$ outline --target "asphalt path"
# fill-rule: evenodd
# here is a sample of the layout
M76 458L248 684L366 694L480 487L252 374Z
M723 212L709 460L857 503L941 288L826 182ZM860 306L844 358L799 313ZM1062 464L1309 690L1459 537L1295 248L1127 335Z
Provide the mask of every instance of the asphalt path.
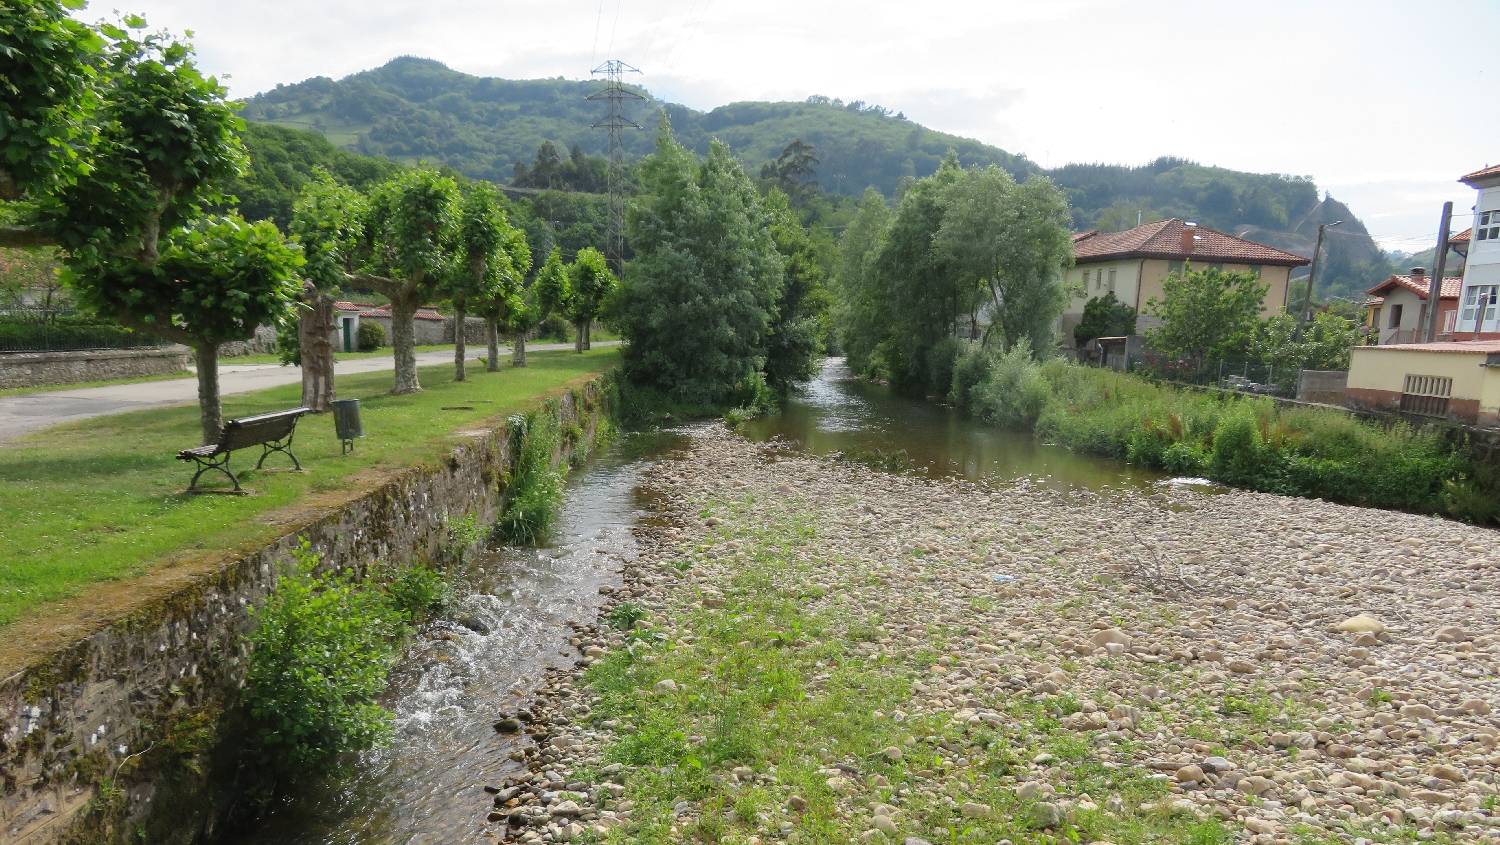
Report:
M197 402L197 378L178 379L67 390L49 391L0 397L0 443L14 439L32 431L58 424L109 414ZM220 365L220 393L225 396L244 393L301 382L301 368L276 364L238 365ZM392 355L344 360L335 364L336 376L392 370L395 364ZM417 353L418 367L453 363L452 349ZM574 348L572 343L529 345L528 352ZM501 347L501 354L509 354L509 347ZM618 342L604 342L595 345L612 345Z

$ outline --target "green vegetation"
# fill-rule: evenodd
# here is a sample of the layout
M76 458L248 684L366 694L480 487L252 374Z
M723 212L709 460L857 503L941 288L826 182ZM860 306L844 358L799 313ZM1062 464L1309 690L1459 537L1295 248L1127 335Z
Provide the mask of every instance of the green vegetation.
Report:
M361 321L356 338L358 352L367 353L380 351L386 345L387 335L382 325L373 321ZM425 351L425 347L419 347L417 351Z
M1066 302L1061 272L1072 262L1064 200L1055 186L1040 176L1019 184L998 168L963 170L952 156L934 176L912 183L891 217L876 194L868 192L841 246L838 287L845 304L840 315L840 340L853 367L864 375L889 379L896 391L915 396L946 395L952 386L955 362L962 344L954 337L962 329L976 333L981 311L990 318L983 340L1003 351L1020 346L1040 352L1052 346L1052 324Z
M1189 268L1181 272L1173 272L1162 282L1164 298L1147 300L1144 311L1161 321L1161 325L1148 331L1145 338L1153 348L1170 357L1188 359L1197 365L1209 359L1223 360L1246 348L1259 322L1267 286L1261 284L1256 274L1227 272L1212 268L1197 270Z
M286 232L293 217L293 205L305 186L320 168L341 183L362 191L394 176L403 167L390 159L360 155L338 148L321 135L276 125L250 123L243 128L240 136L250 160L244 172L225 181L222 188L242 216L249 220L270 220Z
M1099 337L1118 337L1136 333L1137 315L1134 309L1115 298L1114 291L1110 291L1103 297L1093 296L1085 304L1080 322L1074 329L1074 341L1080 347Z
M603 749L603 762L630 765L621 799L634 802L627 841L654 844L687 840L737 842L781 828L792 842L820 845L858 841L870 822L839 807L888 802L897 806L895 842L913 834L934 842L1057 841L1165 842L1227 845L1232 835L1220 823L1173 812L1166 784L1149 778L1144 768L1089 761L1089 749L1058 721L1080 705L1065 696L998 696L989 704L1003 717L998 725L957 723L946 713L905 717L913 686L942 647L942 631L934 629L926 662L894 660L879 647L892 633L851 606L811 609L812 577L828 573L828 547L811 518L784 513L755 524L733 520L694 549L697 556L736 555L721 607L672 607L675 629L693 634L674 639L653 628L638 608L616 607L609 622L627 633L626 642L588 669L585 681L601 699L588 718L619 722L614 741ZM1042 752L1070 762L1061 768L1058 792L1118 802L1111 813L1096 804L1081 808L1047 835L1033 829L1031 806L1044 798L1017 796L1016 780ZM695 817L685 830L673 809L681 801L695 802ZM957 815L960 804L982 805L986 812ZM741 502L719 502L712 509L733 512ZM794 812L786 809L793 794L807 803ZM658 689L668 679L676 688Z
M507 544L535 545L546 538L562 502L565 470L552 464L560 445L558 424L554 414L542 409L523 415L512 415L508 421L510 432L521 439L515 465L500 482L507 491L506 507L495 527L496 535Z
M174 455L198 441L198 417L192 408L178 407L105 416L43 430L0 451L0 541L10 552L0 564L0 625L11 623L48 602L73 595L93 582L143 576L158 566L210 557L221 551L252 548L284 530L264 515L277 512L292 520L309 498L343 497L364 489L389 472L440 461L459 440L451 432L522 410L537 397L577 378L608 368L619 360L615 348L602 348L580 356L567 351L536 355L530 368L472 375L467 383L453 383L451 366L430 368L422 374L428 390L412 396L390 396L387 372L339 377L340 395L361 398L365 436L351 455L342 456L329 417L308 417L299 426L295 449L307 473L252 469L250 453L235 456L231 464L254 494L243 497L182 495L192 471ZM225 399L226 414L232 418L297 406L301 395L298 384ZM475 410L439 410L466 404Z

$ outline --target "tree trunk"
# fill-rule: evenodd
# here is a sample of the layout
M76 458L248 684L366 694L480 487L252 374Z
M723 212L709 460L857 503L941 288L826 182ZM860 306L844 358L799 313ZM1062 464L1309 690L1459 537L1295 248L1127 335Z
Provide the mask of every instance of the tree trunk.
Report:
M331 410L331 403L336 397L334 374L334 349L333 336L338 330L334 301L309 282L304 287L304 299L311 307L299 312L298 335L302 375L302 404L317 414Z
M526 334L522 332L516 335L513 342L512 363L513 367L527 367L526 352Z
M486 319L486 325L487 329L488 355L486 368L488 372L499 372L498 360L499 352L499 331L497 321L493 319Z
M592 322L591 321L584 323L583 334L583 348L585 352L591 350L591 330Z
M414 315L419 304L416 293L412 292L391 298L390 306L392 317L391 339L394 353L394 373L393 394L409 394L421 391L415 361Z
M203 446L218 442L222 430L222 417L217 366L218 362L218 343L200 340L194 348L194 354L197 371L198 389Z
M454 302L454 340L455 382L461 382L466 380L465 360L466 356L466 310L464 304Z
M585 328L583 323L577 323L575 326L575 352L580 354L584 351L585 337Z

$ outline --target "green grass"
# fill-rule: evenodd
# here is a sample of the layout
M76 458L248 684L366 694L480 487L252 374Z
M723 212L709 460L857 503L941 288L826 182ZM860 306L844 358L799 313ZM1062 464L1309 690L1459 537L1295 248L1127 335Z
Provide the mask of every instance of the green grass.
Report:
M257 353L233 357L221 357L220 365L246 365L281 364L280 353ZM335 361L393 356L393 347L386 346L372 351L364 352L335 352ZM415 352L420 353L439 351L453 351L453 344L439 345L423 345L415 347ZM469 350L479 349L481 353L485 350L482 345L477 347L470 345Z
M184 370L171 373L140 376L118 379L29 387L0 389L0 398L38 393L151 382L195 378L194 372Z
M173 554L252 548L284 530L260 521L260 516L316 495L355 487L360 472L390 470L439 460L460 440L453 433L486 418L500 419L527 406L537 396L575 378L614 366L619 351L606 347L581 356L564 351L532 355L528 367L491 373L471 366L467 383L453 383L451 365L420 369L424 392L409 396L389 396L390 371L339 377L339 397L361 399L365 434L352 456L341 456L330 415L307 417L299 424L294 449L307 473L252 471L257 451L237 452L230 463L253 496L194 496L181 493L193 475L189 465L174 458L179 450L199 444L198 407L182 406L105 416L47 429L0 449L0 546L7 550L0 565L0 626L10 624L48 602L73 595L92 582L141 576ZM300 403L300 385L294 384L224 399L225 419L293 407ZM267 466L283 467L287 459L272 455ZM470 405L474 410L443 411L442 406Z

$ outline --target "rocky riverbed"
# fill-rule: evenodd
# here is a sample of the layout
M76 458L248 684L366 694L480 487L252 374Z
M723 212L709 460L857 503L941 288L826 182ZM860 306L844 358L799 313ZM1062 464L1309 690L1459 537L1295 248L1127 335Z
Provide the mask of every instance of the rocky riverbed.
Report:
M495 781L485 832L493 839L529 841L916 842L1378 842L1418 840L1500 842L1500 545L1496 533L1438 519L1251 493L1182 488L1062 493L1024 482L994 487L890 475L745 441L718 426L698 430L686 455L653 471L666 521L638 536L639 551L598 624L577 629L578 670L554 675L524 710L495 714L527 772Z

